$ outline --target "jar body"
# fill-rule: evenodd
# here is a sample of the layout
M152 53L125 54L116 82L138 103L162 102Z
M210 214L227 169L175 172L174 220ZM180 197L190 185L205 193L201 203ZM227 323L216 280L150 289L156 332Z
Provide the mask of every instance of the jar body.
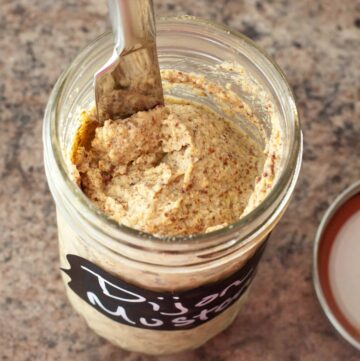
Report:
M153 266L151 271L140 265L117 256L114 260L108 250L90 247L74 231L59 215L58 220L60 256L61 269L69 269L70 265L66 258L67 254L77 255L93 262L116 277L145 289L164 291L172 290L174 292L188 288L193 288L216 281L235 272L251 257L262 242L260 240L258 245L241 253L235 258L225 264L221 262L218 267L211 269L197 269L187 272L168 270L160 267L156 270ZM91 329L115 345L131 351L155 355L169 354L199 347L207 341L225 329L232 323L246 299L249 289L233 304L210 321L189 330L150 330L123 324L115 321L100 313L76 294L68 285L69 281L69 276L62 272L68 298L77 312L82 315Z
M249 215L243 225L229 226L226 230L188 239L163 242L114 224L100 215L71 180L71 167L66 162L78 124L80 110L90 105L93 100L92 76L110 55L112 48L111 34L104 35L92 44L76 59L71 67L56 85L48 105L44 121L45 167L50 189L56 202L61 266L67 294L72 305L94 331L114 344L128 350L157 355L177 352L198 347L230 325L245 300L267 237L286 209L297 178L301 161L301 135L291 93L277 68L247 40L204 21L190 18L164 19L159 22L158 43L160 67L202 74L226 86L229 80L221 71L209 73L208 67L230 60L242 65L253 80L259 84L260 93L272 99L286 142L282 153L293 153L293 159L284 161L281 166L288 174L282 185L277 188L277 193L264 209ZM256 99L237 83L233 87L242 97L248 100L260 119L266 123L264 129L271 129L271 118L266 115ZM147 304L149 317L139 317L128 308L120 306L126 297L132 308L139 301ZM93 290L88 278L80 279L79 275L86 269L90 272L98 293ZM194 95L178 93L172 88L169 95L191 99ZM173 300L171 306L162 304L164 298ZM144 290L147 296L137 295L136 290ZM167 325L162 317L172 321L171 325ZM78 274L70 273L77 265ZM76 260L81 264L72 264L70 260ZM217 104L209 98L210 106ZM191 310L193 318L186 318ZM257 59L257 63L250 60Z

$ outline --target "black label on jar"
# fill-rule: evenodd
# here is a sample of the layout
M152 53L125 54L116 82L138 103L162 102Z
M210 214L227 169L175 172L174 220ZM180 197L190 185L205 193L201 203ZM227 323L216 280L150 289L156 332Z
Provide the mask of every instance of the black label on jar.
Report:
M220 281L208 284L189 290L177 292L156 292L135 286L116 277L89 261L76 255L68 254L67 259L70 265L70 269L62 269L71 279L68 285L72 290L86 302L98 311L115 321L129 326L147 329L160 330L181 330L194 328L211 320L224 311L237 301L248 288L255 274L256 268L265 248L266 242L264 242L255 253L240 269L230 276Z

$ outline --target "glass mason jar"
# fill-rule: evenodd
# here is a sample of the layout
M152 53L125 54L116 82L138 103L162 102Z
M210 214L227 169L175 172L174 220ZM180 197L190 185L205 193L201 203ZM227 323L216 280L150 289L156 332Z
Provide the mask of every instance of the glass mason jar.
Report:
M198 347L231 324L245 299L266 239L285 211L299 174L302 152L302 137L294 98L282 72L252 41L229 28L193 17L168 17L157 19L157 42L160 67L196 73L211 79L224 86L229 81L224 71L209 72L208 67L227 61L239 63L247 75L260 89L259 93L271 99L283 134L282 157L276 182L267 197L253 210L234 224L209 233L187 237L174 237L160 238L120 225L106 217L87 198L73 181L69 154L79 122L79 112L94 102L93 75L109 57L112 51L112 33L105 33L83 50L58 80L52 92L45 112L43 132L45 169L50 189L56 204L61 267L68 297L73 306L95 332L122 348L149 354L165 354ZM263 124L265 129L271 130L271 120L261 108L261 99L247 96L245 89L233 83L233 90L247 102ZM179 93L174 95L181 98L192 96ZM234 121L243 121L235 116Z

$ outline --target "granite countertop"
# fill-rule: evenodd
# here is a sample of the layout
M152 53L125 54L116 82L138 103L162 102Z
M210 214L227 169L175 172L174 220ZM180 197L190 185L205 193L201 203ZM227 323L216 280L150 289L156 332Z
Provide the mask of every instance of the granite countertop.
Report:
M274 1L234 0L155 0L157 13L191 14L213 19L230 25L246 34L269 52L286 73L297 98L305 140L304 160L300 179L289 209L274 232L261 264L247 305L230 328L199 349L192 352L160 358L161 360L188 361L202 360L215 361L233 360L290 361L302 360L311 361L360 360L360 354L338 337L324 316L314 294L311 271L314 234L325 209L340 191L360 178L360 3L356 0L329 1L291 0ZM76 314L66 299L58 268L58 253L54 203L48 190L43 168L41 133L43 111L54 82L78 51L107 28L105 0L22 0L16 1L2 0L0 16L0 180L0 214L1 226L0 251L0 361L99 360L147 361L156 359L117 349L90 331L81 317Z

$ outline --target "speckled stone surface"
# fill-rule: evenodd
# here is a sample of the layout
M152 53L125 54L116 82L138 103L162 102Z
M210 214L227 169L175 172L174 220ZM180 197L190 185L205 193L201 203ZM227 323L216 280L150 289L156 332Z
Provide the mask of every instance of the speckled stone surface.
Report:
M249 1L231 0L155 0L158 13L191 14L214 19L232 26L248 35L271 54L286 73L297 97L305 140L304 162L300 179L292 202L286 214L273 234L261 265L247 306L229 329L196 351L160 358L164 361L226 360L269 361L315 361L360 360L360 354L338 337L325 318L314 295L311 271L313 238L318 224L326 208L338 193L360 177L360 2L356 0ZM0 361L80 360L93 361L103 360L146 361L156 359L117 349L91 332L83 321L73 310L66 299L58 268L58 256L54 205L46 184L43 168L41 134L43 111L54 82L78 51L107 27L105 0L22 0L16 1L0 0L0 219L1 225L0 248Z

